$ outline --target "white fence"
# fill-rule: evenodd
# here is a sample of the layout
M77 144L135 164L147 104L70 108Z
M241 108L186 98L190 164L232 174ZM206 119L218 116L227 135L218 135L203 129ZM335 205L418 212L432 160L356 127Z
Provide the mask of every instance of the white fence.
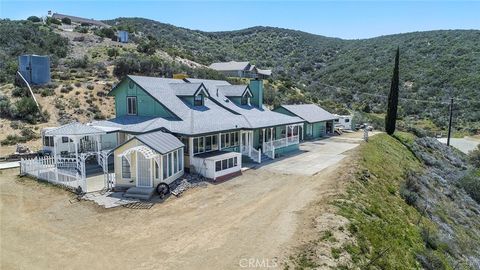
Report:
M20 162L20 175L26 175L37 178L37 179L64 186L68 188L75 189L81 187L83 191L86 191L86 179L80 175L76 169L71 167L67 169L60 169L55 165L55 161L54 157L38 157L30 159L22 159Z

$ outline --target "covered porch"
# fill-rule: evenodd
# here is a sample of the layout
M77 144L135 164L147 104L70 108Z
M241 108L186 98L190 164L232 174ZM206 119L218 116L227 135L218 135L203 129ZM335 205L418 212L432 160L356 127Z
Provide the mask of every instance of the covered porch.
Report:
M261 149L265 155L272 159L274 159L277 155L291 151L297 150L300 140L303 140L303 123L296 123L283 126L272 127L266 128L261 129L259 140L259 144L261 145Z

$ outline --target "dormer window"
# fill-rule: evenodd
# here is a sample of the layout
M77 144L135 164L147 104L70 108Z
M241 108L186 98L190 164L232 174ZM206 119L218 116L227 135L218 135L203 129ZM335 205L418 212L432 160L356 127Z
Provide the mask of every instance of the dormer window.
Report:
M249 105L250 103L250 97L246 95L244 95L241 99L241 105Z
M197 94L199 95L194 96L194 106L203 106L204 104L204 99L202 94Z

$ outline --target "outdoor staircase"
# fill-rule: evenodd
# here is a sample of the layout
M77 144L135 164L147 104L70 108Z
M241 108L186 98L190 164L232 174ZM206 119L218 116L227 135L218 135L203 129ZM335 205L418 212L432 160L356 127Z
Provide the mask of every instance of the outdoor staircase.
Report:
M272 160L272 159L263 153L261 155L261 163L262 163Z
M125 192L124 197L137 199L144 200L150 200L152 196L153 196L155 192L155 188L145 187L131 187Z

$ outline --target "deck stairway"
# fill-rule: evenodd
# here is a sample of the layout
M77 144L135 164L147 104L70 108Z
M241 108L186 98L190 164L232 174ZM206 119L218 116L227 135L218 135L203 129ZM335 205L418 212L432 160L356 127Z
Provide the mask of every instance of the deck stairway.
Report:
M143 200L150 200L152 196L153 196L155 192L155 188L143 187L131 187L125 192L124 197L131 198L133 198Z

